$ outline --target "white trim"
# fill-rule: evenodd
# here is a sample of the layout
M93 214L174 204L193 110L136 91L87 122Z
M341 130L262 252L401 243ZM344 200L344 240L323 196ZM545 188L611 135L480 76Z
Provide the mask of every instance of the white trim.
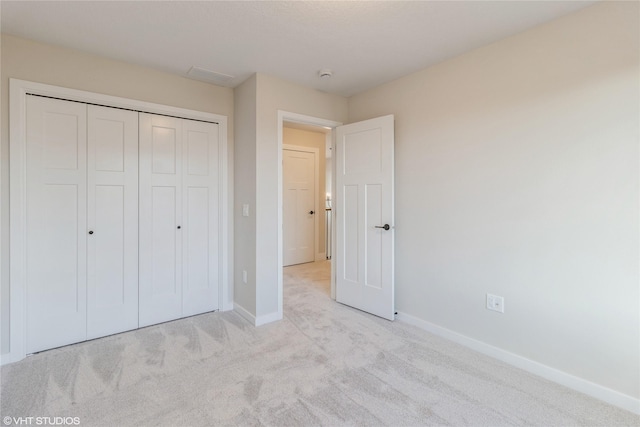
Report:
M256 317L255 321L255 325L256 327L260 326L277 321L282 320L283 316L282 317L282 312L274 312L269 314Z
M9 135L10 153L10 315L10 347L9 352L1 356L0 364L11 363L22 359L26 356L25 335L26 312L25 307L25 272L26 229L25 225L26 205L26 146L25 142L26 128L26 95L32 94L121 108L218 123L220 147L220 193L222 202L220 208L220 251L222 255L220 263L220 310L225 311L233 307L233 296L229 281L228 229L230 220L228 214L229 198L228 185L227 120L226 116L135 100L72 89L15 79L10 79L10 95L9 99L10 111Z
M231 193L229 190L229 175L228 164L229 160L228 147L228 125L226 116L219 116L224 119L219 119L220 151L219 169L220 197L222 201L219 207L219 252L220 256L219 261L219 267L220 271L219 278L220 287L219 291L220 301L219 307L221 311L229 311L234 309L234 303L232 273L230 266L233 265L233 251L229 246L233 239L229 240L230 229L233 230L233 219L229 215L229 207L232 206Z
M331 193L332 207L331 220L332 224L331 235L331 278L331 293L330 295L333 300L336 300L336 264L335 260L336 248L336 219L335 215L336 197L335 198L336 190L336 163L335 158L337 130L334 128L330 135L329 134L330 140L332 156L331 167Z
M243 318L256 327L257 327L283 319L281 313L275 312L265 315L257 317L250 313L248 310L236 303L235 302L233 310Z
M278 110L278 118L280 123L286 121L296 123L329 128L334 128L343 124L344 123L331 120L319 118L302 114Z
M26 310L24 310L24 285L26 250L25 222L26 202L26 147L23 142L26 134L26 99L27 87L10 79L10 126L9 133L10 155L9 161L10 185L9 195L10 199L9 209L10 213L10 248L9 252L10 264L10 335L9 339L10 345L9 352L3 355L1 362L2 364L14 362L23 359L26 354L26 340L24 329L26 322Z
M278 181L278 212L277 210L278 238L277 248L278 254L278 296L278 310L276 314L279 316L276 320L282 319L283 313L283 216L283 211L282 207L283 195L282 167L283 131L284 121L306 124L324 127L334 128L342 124L341 122L333 121L280 110L278 110L277 116L278 123L277 127L278 137L277 145ZM261 316L261 318L270 318L271 314L266 316Z
M243 307L236 303L234 303L233 310L243 318L253 325L255 326L256 320L255 316L253 315L247 310Z
M314 153L314 166L315 170L314 183L313 209L316 214L314 221L314 240L313 245L314 261L320 261L321 259L316 252L319 241L319 223L322 218L323 217L317 213L320 212L318 204L320 175L319 166L319 159L320 153L318 148L294 145L295 144L284 144L283 142L282 150L306 152L306 153Z
M10 78L10 86L14 85L22 88L24 93L46 96L74 101L97 104L112 107L136 110L149 113L169 115L189 119L218 122L227 120L226 116L154 103L108 95L73 89L17 79Z
M621 408L640 415L640 400L557 369L540 363L472 338L466 336L405 313L398 312L396 319L452 341L541 377Z

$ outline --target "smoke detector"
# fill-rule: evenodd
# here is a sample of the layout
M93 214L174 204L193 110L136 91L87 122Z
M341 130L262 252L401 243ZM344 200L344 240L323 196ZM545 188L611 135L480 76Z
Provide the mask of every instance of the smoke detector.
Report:
M319 77L323 80L327 80L331 78L333 73L330 69L323 69L318 72Z

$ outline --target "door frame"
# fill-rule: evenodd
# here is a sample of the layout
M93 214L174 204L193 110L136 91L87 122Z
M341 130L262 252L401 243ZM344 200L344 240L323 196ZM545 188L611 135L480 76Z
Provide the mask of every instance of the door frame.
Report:
M290 122L328 128L332 129L326 136L331 139L331 143L332 149L335 145L335 128L344 123L282 110L278 110L277 115L277 130L278 134L277 138L278 172L278 216L277 220L278 226L278 240L277 244L278 254L278 310L279 318L283 317L283 169L282 165L283 159L283 134L284 122ZM334 264L332 261L331 266L331 298L335 300L335 277ZM332 161L332 195L334 194L335 184L335 162Z
M220 260L219 279L220 287L219 291L220 311L233 310L232 287L229 283L229 272L230 258L228 230L230 218L229 213L227 116L113 96L11 78L9 84L9 140L10 154L9 159L10 189L9 194L10 240L9 255L10 253L9 352L0 355L0 365L16 362L26 357L26 168L26 95L38 95L85 103L179 117L218 123L219 127L220 152L219 165L220 204L219 209Z
M317 214L314 220L314 231L313 254L314 262L322 260L321 254L317 251L317 247L319 240L319 223L321 216L319 213L318 199L319 195L319 183L320 179L319 162L319 150L315 148L290 144L283 144L283 150L296 151L310 153L314 153L314 166L315 170L314 175L314 186L313 209L316 214Z

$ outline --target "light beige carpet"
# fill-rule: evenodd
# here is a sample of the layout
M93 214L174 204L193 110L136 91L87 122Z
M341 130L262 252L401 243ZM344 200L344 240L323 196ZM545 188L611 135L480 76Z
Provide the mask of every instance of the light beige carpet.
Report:
M285 268L285 320L255 329L234 312L206 314L34 355L20 362L2 368L0 410L2 417L38 416L79 417L82 426L210 426L214 425L325 426L426 426L430 425L479 426L523 425L544 426L639 426L640 417L537 377L400 322L387 322L329 300L329 272L327 262Z

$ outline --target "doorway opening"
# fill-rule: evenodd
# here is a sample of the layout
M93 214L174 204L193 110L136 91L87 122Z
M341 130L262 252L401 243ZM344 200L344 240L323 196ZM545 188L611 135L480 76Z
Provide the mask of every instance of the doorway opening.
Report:
M334 134L333 129L342 123L293 113L280 111L278 115L279 150L279 222L280 226L278 243L279 255L279 281L278 286L279 310L283 313L285 267L287 280L303 280L307 276L311 282L318 283L318 278L325 278L324 283L328 282L325 290L330 298L335 299L335 290L334 269L331 262L333 238L332 216L333 202L333 156Z
M394 115L388 115L341 126L337 123L291 113L278 112L279 121L278 132L278 225L278 292L279 314L283 316L283 160L282 155L284 127L285 122L301 123L306 125L325 126L331 130L332 157L331 192L332 208L336 213L331 233L331 299L392 321L395 317L394 292L394 159Z
M283 130L283 207L283 267L327 259L327 233L326 206L331 194L326 165L331 163L329 134L329 129L285 122Z

